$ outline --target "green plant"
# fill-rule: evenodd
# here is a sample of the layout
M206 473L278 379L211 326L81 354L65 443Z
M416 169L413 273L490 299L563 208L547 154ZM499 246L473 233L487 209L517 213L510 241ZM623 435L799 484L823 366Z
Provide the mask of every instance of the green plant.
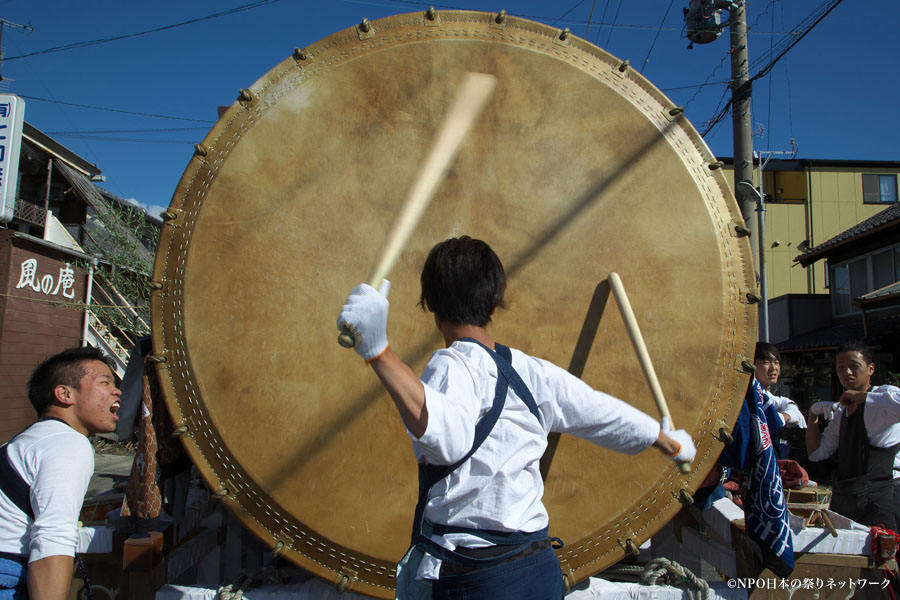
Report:
M801 353L794 356L791 364L782 368L781 381L790 387L789 397L797 403L801 410L805 412L811 404L821 399L818 392L830 384L830 358L819 356L814 353Z
M150 313L150 296L149 281L152 270L155 250L159 236L159 228L148 221L145 212L135 206L109 201L97 195L92 200L92 209L89 213L85 229L84 248L99 259L93 271L96 289L90 307L81 302L81 310L88 310L108 329L113 332L119 330L129 335L144 335L149 333ZM89 271L92 265L82 260L78 265L85 272Z
M900 373L891 371L887 371L884 379L885 384L900 387Z

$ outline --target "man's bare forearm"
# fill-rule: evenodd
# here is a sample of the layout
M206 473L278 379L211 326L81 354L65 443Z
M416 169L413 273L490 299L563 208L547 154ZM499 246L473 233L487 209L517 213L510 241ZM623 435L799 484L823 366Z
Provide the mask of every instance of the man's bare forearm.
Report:
M67 600L73 577L74 558L70 556L54 555L29 563L28 568L28 590L30 600Z
M425 387L415 374L389 347L384 353L370 363L373 368L394 401L407 429L415 436L419 438L426 432L428 421L428 414L425 402Z
M819 427L819 423L820 415L810 412L808 416L806 435L806 441L807 455L811 454L818 449L821 443L821 433Z

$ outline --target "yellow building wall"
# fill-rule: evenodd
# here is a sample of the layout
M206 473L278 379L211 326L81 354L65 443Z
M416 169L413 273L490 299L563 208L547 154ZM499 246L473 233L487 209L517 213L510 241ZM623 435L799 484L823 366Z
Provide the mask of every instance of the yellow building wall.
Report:
M822 243L885 209L887 204L863 204L862 173L889 174L893 172L896 176L897 170L829 167L815 167L809 176L810 185L811 209L810 227L811 231L810 246L814 247ZM814 272L811 293L828 293L825 284L825 261L818 261L813 266Z
M810 171L765 171L765 193L775 200L766 204L764 236L767 294L770 299L789 293L802 294L812 293L827 294L825 271L825 262L820 260L807 268L800 267L793 259L804 251L798 248L805 240L811 249L886 208L886 204L863 204L862 174L900 174L900 169L848 167L814 166ZM726 168L729 185L733 187L733 169L729 164ZM753 175L758 178L758 170Z
M807 293L809 288L807 270L794 262L794 258L803 251L797 248L807 238L806 213L807 204L803 203L784 204L770 203L766 206L764 237L767 294L770 299L789 293Z

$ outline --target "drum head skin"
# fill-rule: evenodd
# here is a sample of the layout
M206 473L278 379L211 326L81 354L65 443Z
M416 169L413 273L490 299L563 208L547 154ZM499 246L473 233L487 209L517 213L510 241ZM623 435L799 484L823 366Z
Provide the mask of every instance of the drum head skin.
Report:
M655 449L627 457L563 435L547 469L544 501L550 513L550 533L567 543L558 553L569 585L603 570L661 528L707 475L720 451L719 430L733 426L749 380L740 362L754 353L757 308L746 299L755 286L749 241L735 231L741 215L718 164L692 126L656 88L613 56L574 36L535 22L487 13L453 11L399 15L343 30L288 57L242 94L198 146L167 211L154 272L153 345L166 401L189 454L208 483L247 527L284 557L345 589L392 599L396 563L407 549L417 489L415 460L400 417L370 367L336 342L335 319L348 292L366 277L467 70L496 75L497 87L393 271L388 336L393 349L418 373L442 343L431 318L418 307L420 271L429 248L439 241L464 234L486 240L503 260L509 278L506 310L500 310L487 330L497 341L569 368L595 388L612 394L659 418L649 389L606 281L610 272L620 273L677 427L691 430L699 452L690 475L682 475Z

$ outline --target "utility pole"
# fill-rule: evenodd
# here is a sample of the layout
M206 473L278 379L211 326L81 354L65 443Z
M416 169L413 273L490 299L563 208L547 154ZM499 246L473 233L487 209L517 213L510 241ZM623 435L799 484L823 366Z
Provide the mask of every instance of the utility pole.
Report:
M764 170L773 155L780 154L794 156L795 151L760 151L759 156L759 189L756 195L758 206L757 210L758 234L758 254L760 285L760 318L759 341L769 342L769 326L767 276L765 254L765 222L766 202Z
M751 113L751 84L749 74L749 61L747 45L747 30L745 2L740 0L732 4L729 21L731 54L733 139L734 157L734 188L739 201L745 227L750 230L752 240L759 240L759 228L755 213L757 207L751 195L737 193L742 181L752 187L753 179L753 147ZM755 243L751 244L758 279L763 259L761 250ZM760 305L760 318L765 317L767 312L766 307ZM767 338L767 330L762 334ZM763 299L762 304L766 303L768 299ZM764 286L764 282L759 283Z
M730 11L730 28L732 88L733 145L734 151L734 183L736 188L740 181L753 182L753 154L751 108L751 85L749 79L749 62L747 46L747 34L745 4L742 0L733 5ZM746 226L752 233L755 241L757 229L754 217L755 207L751 201L742 201L741 212ZM754 249L754 259L756 254Z

